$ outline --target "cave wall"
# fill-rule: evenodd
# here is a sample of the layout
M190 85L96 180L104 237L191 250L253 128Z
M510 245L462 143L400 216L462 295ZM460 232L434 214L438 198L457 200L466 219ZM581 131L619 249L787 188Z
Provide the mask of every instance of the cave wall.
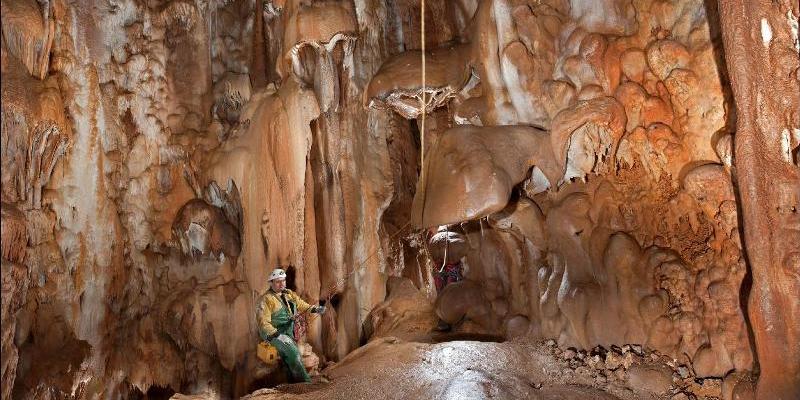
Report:
M725 47L725 57L731 76L731 85L738 111L735 165L738 171L744 236L753 278L753 288L747 301L761 373L756 393L759 398L790 398L800 396L800 348L798 344L798 301L794 295L800 288L800 259L796 245L800 229L798 206L800 202L800 99L800 40L798 36L798 19L800 4L789 2L757 2L737 4L721 0L719 5ZM772 70L772 74L759 74L758 70Z
M406 244L392 250L383 236L381 214L394 202L396 181L412 179L393 170L389 157L411 141L410 126L397 116L362 109L361 88L390 51L399 51L400 42L388 31L387 5L377 2L235 1L213 2L114 1L110 3L3 1L3 395L22 398L73 395L80 397L129 397L156 387L189 392L211 391L224 395L245 394L264 373L253 352L257 339L253 308L255 297L267 287L266 276L278 264L295 267L297 291L311 302L336 296L338 303L322 320L313 320L307 339L324 359L336 360L358 345L362 316L384 297L385 271L402 272L394 263L413 250ZM39 358L61 359L63 373L52 377ZM405 183L405 200L409 204L414 185ZM394 235L402 226L394 224L388 228Z
M87 1L2 0L2 61L3 397L134 397L155 386L188 393L245 394L265 373L252 351L257 340L253 304L275 265L292 265L297 290L305 299L333 301L330 313L311 321L307 341L324 362L338 360L358 346L371 311L386 298L388 276L405 276L423 291L413 298L432 300L431 263L421 227L448 225L466 237L467 283L453 286L437 303L437 314L454 321L467 317L462 329L511 336L552 337L572 347L638 342L693 363L698 375L718 377L756 365L741 299L747 268L741 237L741 203L737 200L736 115L727 77L716 6L705 1L426 0L427 88L420 85L420 1L376 0ZM790 171L797 169L797 115L789 114L783 141ZM797 8L780 13L790 22L775 47L796 56ZM37 360L50 358L62 373L51 375ZM792 186L787 183L783 200L791 210ZM791 251L781 261L795 270ZM430 104L418 103L423 90Z
M637 342L689 363L701 377L723 377L756 368L751 328L762 331L764 347L795 349L783 341L797 331L796 323L765 310L765 304L782 303L796 281L792 276L750 278L743 246L735 150L737 114L729 86L716 3L699 1L637 1L569 2L479 1L468 37L457 43L441 43L429 52L428 88L416 82L422 68L411 51L389 59L370 83L368 105L419 119L419 113L447 112L452 128L433 133L423 169L429 175L419 183L411 216L419 226L447 228L464 236L470 246L463 259L467 281L444 291L437 302L437 315L464 331L557 338L563 345L587 348ZM780 92L797 84L796 12L775 4L764 15L782 15L780 40L770 41L770 57L786 69L774 94L777 126L768 129L774 158L783 160L774 178L751 182L749 190L771 183L794 182L799 141L789 133L799 124L793 109L797 95ZM796 358L780 362L769 361L781 395L790 399ZM791 270L791 250L762 254L771 261L769 271ZM757 320L776 319L769 329L750 326L744 312L748 295L752 304L760 304ZM779 189L772 204L777 211L792 209L794 189ZM424 91L433 100L431 107L413 106ZM758 221L782 227L793 215L777 223L777 215ZM759 236L749 240L765 252L768 241ZM732 45L741 61L752 59L743 48ZM752 96L742 102L755 114L757 109ZM762 294L749 293L751 281L763 287ZM744 18L741 9L730 6L737 18ZM773 340L772 328L786 326ZM777 71L775 66L764 65L758 69Z

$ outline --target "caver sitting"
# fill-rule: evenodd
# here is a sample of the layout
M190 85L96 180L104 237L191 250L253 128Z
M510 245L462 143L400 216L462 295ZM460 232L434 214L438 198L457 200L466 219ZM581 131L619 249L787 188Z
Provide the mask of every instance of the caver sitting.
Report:
M297 382L301 381L310 382L311 380L302 362L300 352L295 341L294 334L295 316L308 312L321 314L325 313L325 307L320 305L312 306L305 302L294 292L286 288L286 273L283 269L277 268L269 276L270 289L258 298L256 307L257 319L260 337L276 348L285 365L289 371L290 379Z

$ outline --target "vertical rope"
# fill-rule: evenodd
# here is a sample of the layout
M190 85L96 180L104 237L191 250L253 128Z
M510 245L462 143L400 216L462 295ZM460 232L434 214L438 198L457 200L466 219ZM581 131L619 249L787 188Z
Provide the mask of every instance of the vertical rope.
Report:
M422 72L422 86L421 109L421 127L420 131L421 137L421 179L424 184L424 175L425 171L424 164L425 140L426 101L426 50L425 27L425 0L421 0L421 50Z
M447 264L448 253L449 245L449 227L450 226L446 227L445 246L444 259L442 265L439 270L440 274L443 270L444 272L445 267Z
M426 95L426 56L425 21L425 0L421 0L421 51L422 73L422 95L420 100L421 102L421 123L420 128L421 150L420 177L421 186L423 192L421 216L420 215L421 222L424 221L424 216L426 196L425 165L425 131L426 109L427 102Z

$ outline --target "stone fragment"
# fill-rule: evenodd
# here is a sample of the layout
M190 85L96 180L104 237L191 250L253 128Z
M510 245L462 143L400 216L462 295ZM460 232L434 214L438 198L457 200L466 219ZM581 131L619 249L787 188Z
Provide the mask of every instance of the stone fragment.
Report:
M651 392L659 394L666 394L670 389L672 385L672 376L671 372L662 367L648 367L637 365L627 370L628 380L629 384L636 390L644 392Z

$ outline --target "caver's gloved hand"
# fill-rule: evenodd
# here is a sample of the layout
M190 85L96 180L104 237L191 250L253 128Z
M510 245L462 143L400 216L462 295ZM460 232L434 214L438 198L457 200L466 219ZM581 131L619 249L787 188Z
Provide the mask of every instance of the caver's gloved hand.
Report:
M325 313L326 309L326 306L320 305L316 305L312 311L314 313L320 314L320 315Z

